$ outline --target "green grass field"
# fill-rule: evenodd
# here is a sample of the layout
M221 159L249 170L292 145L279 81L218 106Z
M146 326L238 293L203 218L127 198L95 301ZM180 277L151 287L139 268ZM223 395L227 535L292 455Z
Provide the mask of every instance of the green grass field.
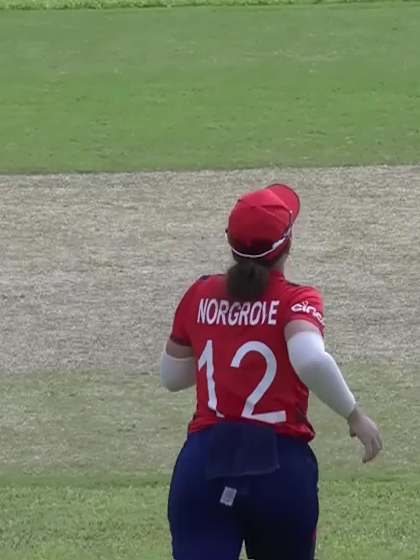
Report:
M3 390L0 398L2 427L1 454L3 472L0 478L0 551L2 559L27 560L79 559L170 560L169 540L165 514L169 470L183 437L184 428L192 409L192 392L169 397L153 377L103 373L73 373L69 374L51 374L11 375L3 378ZM369 368L364 364L345 367L347 374L363 403L374 412L385 436L385 453L376 464L362 468L357 445L345 437L344 425L316 402L311 409L319 434L316 447L321 466L321 512L319 556L320 560L383 559L415 560L419 558L420 482L416 468L420 457L418 448L410 446L410 438L416 429L418 404L411 397L419 388L416 368L399 373L396 367ZM361 373L370 380L368 387L361 384Z
M166 509L167 483L138 479L110 478L99 482L59 479L36 482L14 479L12 483L0 487L2 502L0 521L7 529L6 543L1 549L4 560L87 559L119 559L161 560L170 558L166 523L163 513ZM418 479L372 479L362 478L346 481L341 479L324 481L321 487L321 498L324 505L319 558L351 560L355 558L393 560L418 560L418 540L415 535L419 524L418 499L420 488ZM388 512L382 519L378 518L378 509Z
M401 3L375 5L306 6L249 8L203 8L97 11L2 12L0 19L0 65L3 79L0 94L0 172L119 171L163 169L235 168L240 167L333 165L417 162L420 151L420 49L418 40L420 24L420 4Z
M372 4L246 8L195 8L132 10L0 11L0 173L31 173L293 166L420 163L420 4L379 2ZM160 386L152 364L141 375L117 366L102 370L74 365L88 344L90 352L105 351L120 320L127 346L135 370L147 343L132 337L139 325L122 314L107 315L113 304L121 311L140 302L140 310L160 317L159 326L145 325L142 337L166 336L168 307L161 304L156 290L169 291L160 269L169 261L173 267L174 297L179 296L193 267L184 254L172 256L178 239L187 244L187 256L215 246L224 186L205 190L206 176L177 182L165 176L157 179L156 200L146 177L135 178L124 188L122 178L102 177L103 193L83 179L75 186L63 178L54 192L29 178L0 179L2 272L0 276L0 356L13 356L0 369L0 560L171 560L166 510L169 475L193 409L193 392L169 396ZM319 433L314 445L321 465L319 560L420 560L420 487L417 424L420 411L420 391L417 342L418 322L414 314L418 274L415 182L407 184L363 173L352 188L322 178L315 169L312 182L301 177L306 216L303 248L293 257L299 268L323 283L333 307L329 342L338 344L338 357L357 396L381 426L386 450L374 465L361 466L358 445L347 437L344 424L317 402L311 403L311 418ZM32 352L34 364L42 353L62 352L57 367L39 370L28 357L23 372L9 364ZM198 223L207 227L209 243L193 237L186 221L185 193L192 197ZM0 0L0 6L29 7L30 0ZM322 232L315 216L317 196L323 200ZM350 229L354 234L351 249L342 238ZM374 321L381 321L382 335L373 337ZM171 208L161 200L171 185ZM394 207L392 226L382 215ZM219 266L217 255L208 260L205 266ZM348 304L352 299L362 306L358 311ZM4 344L13 345L14 352L4 353ZM365 277L354 270L360 264L366 271ZM145 208L143 221L138 218L138 209ZM364 315L371 306L374 320ZM204 262L193 262L197 272ZM360 338L355 344L355 324Z

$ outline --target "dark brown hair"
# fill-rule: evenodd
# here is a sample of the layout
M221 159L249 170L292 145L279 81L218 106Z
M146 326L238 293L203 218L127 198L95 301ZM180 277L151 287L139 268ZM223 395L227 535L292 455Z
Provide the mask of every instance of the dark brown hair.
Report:
M242 258L234 256L236 263L230 267L227 273L227 288L229 296L234 300L243 301L255 301L262 297L268 286L270 275L270 270L274 263L277 259L273 262L268 263L260 260L259 261L247 258Z

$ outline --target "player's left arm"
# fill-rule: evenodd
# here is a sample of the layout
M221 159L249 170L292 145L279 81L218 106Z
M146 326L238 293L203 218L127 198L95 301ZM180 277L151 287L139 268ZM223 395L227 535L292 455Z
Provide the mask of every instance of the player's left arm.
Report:
M300 380L330 408L343 417L348 418L356 407L356 400L333 357L326 351L323 337L324 333L324 306L321 294L316 290L310 287L300 287L295 293L289 303L285 321L284 333L287 345L290 363Z
M303 301L291 302L290 311L284 332L287 345L290 363L301 381L328 406L338 414L347 419L352 437L356 436L361 441L365 448L363 462L371 461L382 450L382 440L376 424L364 413L360 409L353 394L349 388L341 371L333 357L325 349L323 334L324 327L323 312L323 304L321 296L314 291L308 290Z
M175 314L171 334L166 343L165 348L162 354L160 366L160 376L161 384L170 391L179 391L195 385L196 381L196 367L188 327L189 322L188 319L191 307L191 301L194 284L186 293L179 304Z

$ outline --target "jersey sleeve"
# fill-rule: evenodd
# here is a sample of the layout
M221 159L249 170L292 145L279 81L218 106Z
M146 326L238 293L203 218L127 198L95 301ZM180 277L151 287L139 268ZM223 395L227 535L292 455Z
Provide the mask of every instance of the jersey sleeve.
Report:
M189 318L191 314L192 306L192 301L196 283L187 290L178 305L174 316L170 338L175 343L185 346L191 346L191 341L189 331L189 325L190 323Z
M305 320L315 325L320 331L323 336L325 328L324 313L324 304L322 296L315 288L309 287L301 287L294 293L289 300L286 311L285 324L295 320Z

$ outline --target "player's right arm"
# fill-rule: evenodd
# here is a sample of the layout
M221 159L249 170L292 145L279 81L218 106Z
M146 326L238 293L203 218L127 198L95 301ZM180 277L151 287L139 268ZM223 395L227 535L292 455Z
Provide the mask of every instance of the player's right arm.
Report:
M373 459L382 449L382 441L376 424L365 414L361 411L340 370L333 357L326 351L322 331L323 323L318 326L313 313L310 317L305 315L294 314L286 325L284 332L291 364L296 373L301 380L317 397L334 411L346 419L348 423L351 436L359 438L365 449L363 462L367 462ZM320 309L318 316L322 319L322 302L320 302ZM313 301L313 307L317 307L317 302Z
M193 386L196 382L196 367L189 331L190 318L192 307L192 300L197 281L188 289L177 306L173 322L171 334L167 341L161 357L160 370L160 375L161 385L171 391L179 391Z

